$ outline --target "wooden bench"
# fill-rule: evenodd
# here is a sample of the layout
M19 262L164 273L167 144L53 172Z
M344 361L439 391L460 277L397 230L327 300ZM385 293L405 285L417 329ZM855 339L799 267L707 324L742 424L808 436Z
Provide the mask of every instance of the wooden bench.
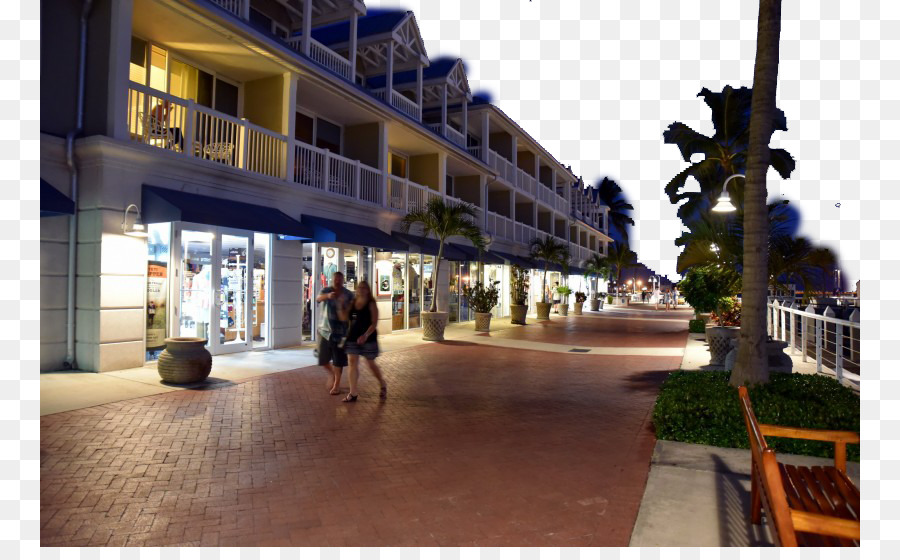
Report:
M751 522L760 525L763 506L767 512L767 518L775 544L781 546L859 546L860 534L860 492L846 474L846 444L860 442L859 435L853 432L786 427L759 423L755 417L746 387L739 387L739 394L742 411L749 437L752 455L751 476ZM834 467L806 467L784 464L777 461L775 452L766 445L765 436L769 436L835 442Z

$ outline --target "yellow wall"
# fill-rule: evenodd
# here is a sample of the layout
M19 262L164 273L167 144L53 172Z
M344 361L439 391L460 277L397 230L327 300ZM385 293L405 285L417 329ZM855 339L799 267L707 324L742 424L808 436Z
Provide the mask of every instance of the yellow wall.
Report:
M410 157L410 180L435 190L439 190L440 180L440 167L438 154L428 154Z
M283 130L282 113L284 106L284 79L283 75L278 75L248 82L244 86L244 116L252 123L257 125L282 134L286 134L288 130Z

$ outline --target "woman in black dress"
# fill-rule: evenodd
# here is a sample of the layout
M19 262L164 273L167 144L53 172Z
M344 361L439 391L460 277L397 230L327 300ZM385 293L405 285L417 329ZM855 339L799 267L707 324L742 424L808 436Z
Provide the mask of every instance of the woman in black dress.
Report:
M386 399L387 387L382 374L375 360L379 353L376 328L378 319L378 312L376 303L372 296L371 289L367 281L363 280L357 284L356 295L351 304L347 313L347 319L351 324L346 338L345 348L349 361L349 378L350 388L349 393L342 402L355 402L358 397L357 387L359 374L359 356L365 357L369 367L380 383L380 399Z

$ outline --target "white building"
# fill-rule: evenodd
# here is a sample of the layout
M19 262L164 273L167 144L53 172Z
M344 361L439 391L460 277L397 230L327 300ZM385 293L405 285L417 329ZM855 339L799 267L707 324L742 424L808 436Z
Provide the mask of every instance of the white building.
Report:
M45 0L43 8L55 16L42 21L41 175L43 187L75 200L74 216L42 194L41 285L41 369L48 372L74 364L81 370L104 371L141 366L162 350L166 336L207 336L213 354L293 346L315 337L315 294L337 269L345 273L351 288L361 278L370 278L381 308L380 332L420 327L419 314L435 296L429 282L437 242L397 233L400 218L435 197L463 200L478 208L478 223L491 239L482 274L503 283L496 315L507 315L509 263L522 261L534 236L554 235L571 247L574 278L581 262L593 253L607 254L608 208L592 201L582 182L494 105L473 97L460 60L429 61L412 12L380 12L369 16L360 0L95 0L87 17L84 62L80 58L81 1ZM458 321L471 319L459 286L478 277L477 251L460 240L448 248L438 287L438 305ZM78 127L79 70L84 69L83 125L67 159L67 135ZM150 238L129 237L138 211ZM70 238L70 224L76 219L77 236ZM75 279L70 293L69 266Z

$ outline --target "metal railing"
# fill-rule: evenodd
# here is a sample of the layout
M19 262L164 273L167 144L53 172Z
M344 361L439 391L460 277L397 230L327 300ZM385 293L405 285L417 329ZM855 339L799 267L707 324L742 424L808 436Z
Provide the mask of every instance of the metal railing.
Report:
M285 136L255 125L244 119L240 119L133 82L129 84L127 110L127 122L129 137L132 141L272 177L285 178L286 170L287 140Z
M418 104L395 90L391 90L391 95L389 103L386 99L385 94L386 88L379 88L370 92L377 98L388 103L395 108L416 120L421 120L421 110Z
M795 301L787 305L777 300L767 305L767 324L768 334L774 339L787 342L790 353L795 356L799 350L803 362L813 359L816 365L816 372L833 373L840 382L846 379L860 382L860 333L859 310L855 308L846 320L837 318L834 310L826 305L820 315L812 304L803 311Z

